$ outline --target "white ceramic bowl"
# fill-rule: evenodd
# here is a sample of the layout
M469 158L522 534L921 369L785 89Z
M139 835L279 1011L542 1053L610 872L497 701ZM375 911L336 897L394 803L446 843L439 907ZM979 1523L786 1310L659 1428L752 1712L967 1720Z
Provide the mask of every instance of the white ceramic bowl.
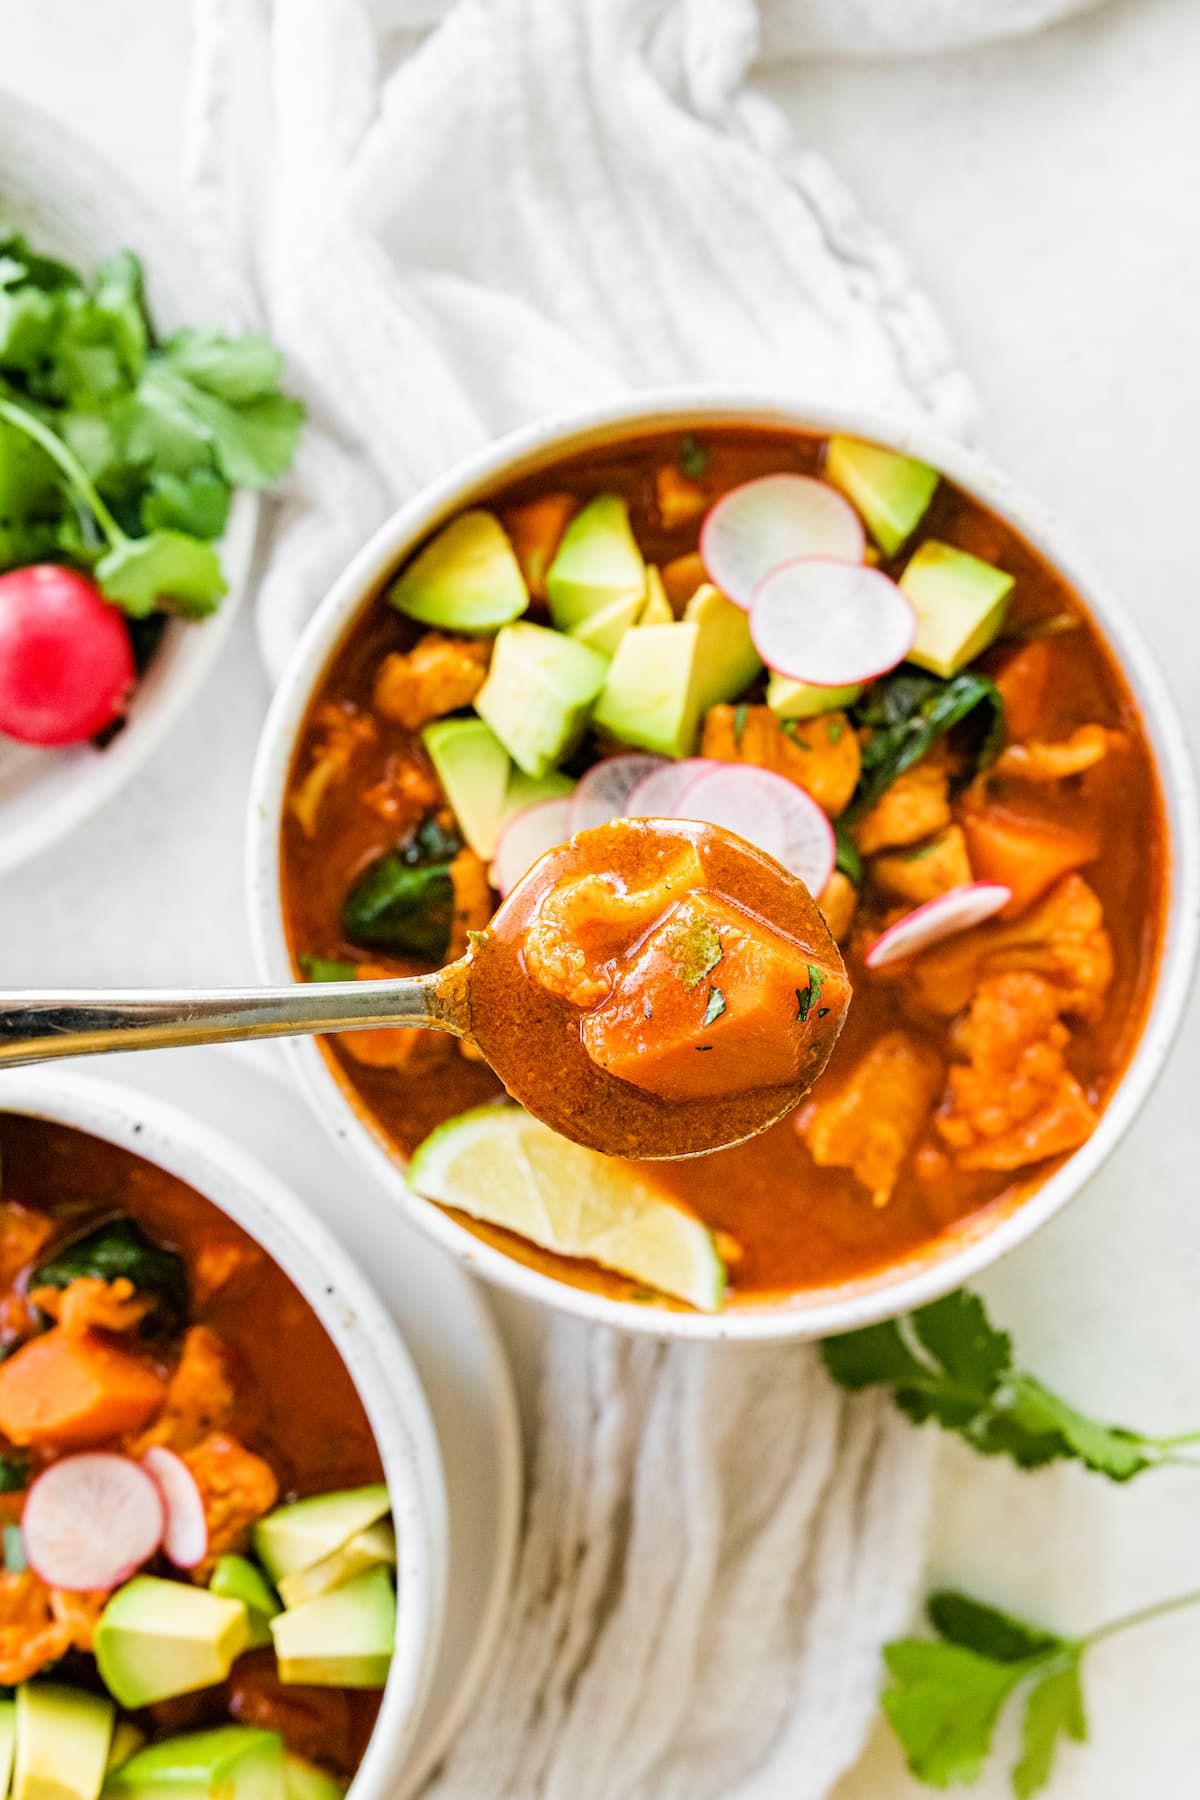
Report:
M179 232L151 210L120 173L62 124L11 94L0 90L0 220L27 233L38 248L77 266L90 266L121 248L134 249L144 262L151 315L160 331L221 320L223 310L202 267ZM257 497L245 490L235 495L220 553L229 590L215 615L200 625L172 620L132 701L124 728L103 751L86 744L57 750L29 747L0 738L0 874L61 838L108 800L152 754L206 676L226 637L249 572L258 515Z
M397 1533L399 1602L394 1656L376 1727L351 1789L351 1800L387 1800L397 1789L436 1662L442 1626L448 1566L448 1522L440 1452L426 1400L407 1351L389 1315L328 1231L291 1192L259 1162L184 1112L132 1090L93 1077L40 1070L14 1070L0 1078L0 1110L70 1126L124 1148L187 1182L252 1236L292 1280L322 1322L353 1379L367 1413L384 1466Z
M576 1288L505 1256L407 1189L401 1164L352 1104L313 1041L292 1048L322 1118L361 1156L408 1216L492 1282L590 1320L661 1336L735 1341L813 1338L848 1330L915 1308L959 1286L1036 1231L1075 1195L1108 1157L1142 1106L1166 1057L1186 999L1196 952L1198 897L1198 827L1193 773L1174 707L1153 662L1122 608L1043 513L976 456L927 432L858 413L842 413L745 393L705 389L642 394L581 417L547 423L504 439L445 476L397 512L362 549L320 607L286 669L264 730L250 796L248 850L249 900L260 971L270 981L291 978L280 895L280 840L285 784L300 725L329 660L383 581L428 532L499 485L541 469L563 457L651 431L737 424L825 433L845 432L882 442L930 463L1009 522L1056 566L1085 604L1116 655L1138 704L1164 795L1170 839L1168 916L1152 1005L1136 1052L1088 1142L1026 1200L993 1220L983 1219L899 1265L784 1307L711 1315L654 1310Z

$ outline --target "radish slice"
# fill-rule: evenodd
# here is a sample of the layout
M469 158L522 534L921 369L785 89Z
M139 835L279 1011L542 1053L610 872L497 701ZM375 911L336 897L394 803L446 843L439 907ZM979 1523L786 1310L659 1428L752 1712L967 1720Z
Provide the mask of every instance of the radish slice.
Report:
M920 953L945 938L975 927L1001 911L1012 899L1012 889L1002 884L978 882L960 886L918 907L880 935L865 958L866 967L875 969Z
M745 765L722 764L697 777L677 803L674 816L701 821L725 828L767 853L807 885L814 898L822 892L834 870L836 854L835 834L826 814L801 787L772 771Z
M570 804L567 797L558 797L525 807L512 816L502 829L492 866L492 880L503 898L542 855L565 842L571 834L569 819Z
M637 753L610 757L594 765L580 780L571 798L568 817L570 836L581 830L593 828L624 815L630 794L642 779L664 765L665 759L657 755Z
M166 1521L163 1547L168 1558L177 1567L190 1570L202 1561L208 1550L209 1533L202 1494L188 1466L177 1454L162 1446L153 1446L143 1456L141 1464L157 1485L164 1508Z
M689 758L678 761L669 761L644 776L628 796L625 808L625 817L646 817L669 818L676 816L676 803L685 791L693 785L700 774L726 766L712 759Z
M700 533L700 553L710 580L734 602L748 611L754 590L771 571L798 558L831 558L861 564L866 546L862 523L851 505L832 487L814 478L786 473L757 478L730 491L710 509Z
M96 1452L70 1455L52 1464L33 1484L26 1500L21 1522L28 1565L46 1585L69 1591L107 1591L126 1581L155 1554L162 1542L166 1523L163 1503L156 1483L138 1463L115 1453Z
M915 609L894 581L875 568L823 558L812 558L788 563L769 574L755 591L750 612L751 637L759 654L771 669L786 677L824 687L840 687L868 682L901 663L914 644L918 623Z

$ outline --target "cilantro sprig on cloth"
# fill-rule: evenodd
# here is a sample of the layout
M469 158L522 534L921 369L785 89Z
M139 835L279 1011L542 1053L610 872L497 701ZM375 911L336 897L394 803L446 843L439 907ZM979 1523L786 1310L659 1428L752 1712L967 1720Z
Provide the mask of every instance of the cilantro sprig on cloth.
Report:
M141 266L129 251L110 258L89 279L32 249L24 238L0 230L0 570L40 561L63 561L91 570L103 594L135 618L165 608L197 618L213 610L226 589L214 543L223 533L234 487L265 487L280 477L291 463L304 413L301 404L280 391L281 357L265 339L251 335L231 339L212 329L184 329L158 343L145 305Z
M932 1420L983 1454L1008 1456L1023 1469L1035 1468L1057 1460L1073 1459L1116 1482L1126 1481L1145 1470L1170 1464L1197 1466L1187 1449L1200 1443L1200 1432L1161 1438L1094 1420L1015 1365L1010 1336L992 1324L979 1297L961 1290L902 1319L870 1327L822 1343L822 1355L828 1372L841 1386L853 1390L879 1385L890 1386L895 1404L917 1424Z
M1027 1800L1048 1785L1061 1739L1086 1741L1087 1725L1081 1674L1086 1651L1102 1640L1200 1602L1200 1592L1189 1592L1120 1617L1076 1638L1060 1636L951 1590L932 1594L926 1608L938 1640L907 1638L888 1644L883 1655L890 1679L881 1699L886 1714L904 1750L910 1769L920 1780L939 1788L978 1780L990 1750L994 1729L1005 1706L1019 1691L1024 1695L1020 1753L1010 1775L1017 1800Z

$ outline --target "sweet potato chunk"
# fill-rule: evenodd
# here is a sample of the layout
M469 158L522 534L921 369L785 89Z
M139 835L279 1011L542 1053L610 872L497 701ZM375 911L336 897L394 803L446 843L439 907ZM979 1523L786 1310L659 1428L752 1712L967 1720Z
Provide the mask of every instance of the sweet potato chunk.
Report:
M848 805L858 781L861 764L859 741L844 712L794 722L794 729L786 729L767 706L733 706L721 704L710 708L704 720L700 755L717 760L748 764L769 769L800 785L832 818L838 816Z
M579 501L573 494L556 492L506 510L502 520L532 598L546 600L545 577L568 523L578 509Z
M664 464L655 471L655 492L660 521L665 529L670 530L703 514L707 509L709 501L705 488L699 483L682 474L674 464Z
M896 1030L885 1033L872 1044L842 1083L828 1090L824 1086L799 1117L798 1127L817 1166L847 1168L870 1193L874 1206L886 1206L902 1171L926 1127L943 1085L944 1064L932 1045L910 1032Z
M843 872L836 869L817 899L817 903L831 934L840 945L849 934L856 913L859 897L857 888Z
M972 881L973 877L964 834L960 825L951 825L924 844L879 855L871 863L871 873L877 884L891 896L919 905Z
M1094 1129L1098 1117L1078 1082L1066 1066L1064 1052L1071 1035L1059 1016L1063 1002L1062 992L1036 974L1011 972L984 981L974 997L964 1034L970 1062L950 1068L950 1104L937 1121L937 1130L961 1169L1009 1172L1078 1147Z
M208 1326L196 1325L185 1333L180 1359L167 1385L165 1403L158 1418L129 1449L137 1456L156 1443L181 1453L200 1442L209 1432L230 1422L238 1402L227 1349L218 1336Z
M883 850L915 844L945 829L952 821L949 797L950 773L946 757L937 750L897 777L855 827L853 835L859 851L865 856Z
M581 1036L590 1057L610 1074L670 1101L712 1098L798 1082L828 1036L829 1014L839 1023L849 1001L849 987L842 973L812 964L793 941L703 889L680 900L615 974L610 995L581 1021Z
M432 720L470 705L484 683L490 658L490 642L446 636L432 632L423 636L410 652L387 654L376 673L372 703L379 716L414 731Z
M92 1332L72 1336L60 1326L20 1347L0 1368L0 1429L14 1445L76 1448L105 1442L141 1428L164 1402L166 1386L148 1365Z
M1099 842L1091 833L1041 819L1030 819L999 805L965 813L963 824L971 864L979 880L1002 883L1011 889L1013 897L1005 911L1011 918L1023 913L1063 877L1093 862L1099 853Z
M1039 638L1008 651L994 677L1004 703L1006 730L1010 742L1031 737L1045 725L1045 701L1053 669L1053 649L1049 639Z

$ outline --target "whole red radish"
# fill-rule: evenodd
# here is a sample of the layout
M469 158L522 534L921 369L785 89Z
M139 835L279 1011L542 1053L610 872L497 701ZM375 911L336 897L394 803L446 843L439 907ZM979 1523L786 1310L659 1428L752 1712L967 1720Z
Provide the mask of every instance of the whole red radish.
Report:
M0 574L0 734L39 746L61 746L85 741L116 721L122 714L137 674L127 625L118 609L104 600L95 584L77 572L54 564L38 564Z

